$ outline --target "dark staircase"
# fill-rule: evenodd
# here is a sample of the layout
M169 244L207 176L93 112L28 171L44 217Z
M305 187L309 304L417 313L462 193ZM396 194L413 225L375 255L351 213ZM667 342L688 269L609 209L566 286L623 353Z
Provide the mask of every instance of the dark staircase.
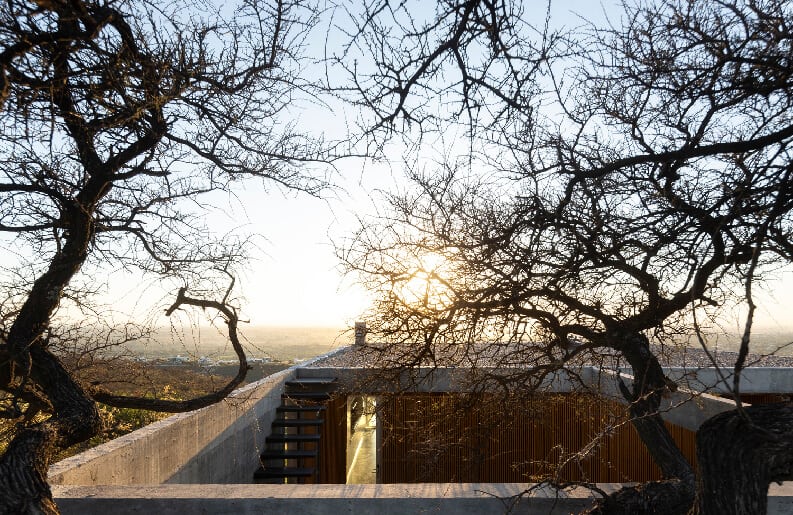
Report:
M338 380L333 377L320 377L318 378L299 378L286 382L281 406L276 409L277 418L273 421L271 433L265 440L265 448L260 457L261 466L254 473L254 483L293 483L318 482L320 440L326 407L325 401L329 400Z

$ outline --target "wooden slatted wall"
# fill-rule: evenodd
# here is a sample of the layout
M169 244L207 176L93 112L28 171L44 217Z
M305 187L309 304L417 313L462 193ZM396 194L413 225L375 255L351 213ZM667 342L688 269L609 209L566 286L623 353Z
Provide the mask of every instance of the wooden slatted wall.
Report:
M322 427L319 449L320 460L319 465L320 472L319 477L319 483L344 484L346 481L346 445L347 437L346 408L346 395L334 395L326 404L326 409L321 416L325 421Z
M660 479L660 474L632 426L626 422L625 406L583 394L553 394L528 402L500 402L483 394L476 397L445 394L402 394L382 401L377 413L382 427L382 482L510 482L535 481L554 477L562 481L626 482ZM694 432L668 425L685 456L694 463Z

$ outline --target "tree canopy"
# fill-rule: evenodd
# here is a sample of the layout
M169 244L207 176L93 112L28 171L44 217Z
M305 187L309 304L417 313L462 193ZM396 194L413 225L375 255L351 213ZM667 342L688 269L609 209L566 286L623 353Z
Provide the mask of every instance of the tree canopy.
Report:
M232 286L245 254L244 240L213 236L202 222L201 197L211 191L228 190L234 182L252 178L317 195L327 183L327 165L333 158L330 146L294 126L289 117L290 104L315 87L299 73L303 43L316 19L315 7L297 2L252 0L228 6L189 2L60 0L31 2L11 0L0 12L0 231L10 259L3 264L0 306L0 416L20 422L20 429L0 459L0 513L56 512L46 481L48 464L55 451L85 440L102 429L96 402L174 412L194 409L222 399L244 379L248 366L237 332L239 318ZM75 334L68 325L101 325L103 313L91 305L104 266L138 270L181 286L168 313L181 309L211 310L227 327L228 337L239 357L239 373L226 386L199 398L182 401L122 397L79 383L64 365L62 349ZM107 344L135 337L139 332L122 330L103 335ZM58 316L64 309L73 309L71 318Z
M698 321L740 297L750 307L732 386L739 395L741 369L751 342L754 285L766 270L791 261L791 101L792 9L784 0L670 1L627 3L611 25L556 29L550 16L527 11L521 3L460 0L433 4L371 0L334 26L345 31L347 45L326 60L333 93L358 107L368 153L380 149L398 135L420 152L458 130L466 136L435 169L410 172L415 188L391 194L383 218L366 224L341 253L348 268L381 295L367 322L400 367L461 351L475 360L484 354L531 365L510 379L524 388L574 361L612 355L633 370L634 382L620 385L639 433L668 481L648 487L625 489L596 508L681 512L695 502L695 472L676 447L658 413L660 398L677 386L664 376L650 339L667 334L699 334ZM301 96L316 98L318 82L301 77L302 48L321 11L300 2L245 0L234 6L157 1L11 0L0 14L0 231L11 259L0 273L0 381L2 416L20 422L20 430L0 459L1 512L56 512L45 479L53 451L87 439L102 428L96 403L174 411L193 409L221 399L243 379L248 367L237 333L239 317L233 291L237 268L245 257L245 241L213 237L202 220L202 196L251 178L318 195L326 183L323 165L335 160L335 148L290 121L292 103ZM59 313L70 308L101 322L102 313L90 304L97 282L89 274L110 263L179 284L170 312L191 307L217 312L239 357L239 375L218 391L187 401L124 398L77 381L58 352L75 334ZM711 435L729 427L773 442L758 449L759 486L737 503L740 487L712 491L718 468L701 467L698 510L718 512L717 502L762 509L766 484L783 477L790 457L767 459L790 442L787 404L774 411L742 410L708 426ZM122 330L102 339L108 345L136 335ZM507 344L504 355L490 352L495 344Z
M634 382L621 388L631 407L632 422L675 492L667 497L652 489L625 489L620 500L628 513L653 499L651 511L686 512L694 499L694 471L678 451L658 416L659 398L677 385L665 378L649 341L654 335L700 335L698 323L741 297L750 307L732 384L736 395L749 346L754 305L752 287L765 270L790 263L792 181L791 176L791 10L786 1L707 2L672 0L626 4L619 20L606 27L585 24L574 31L553 31L541 21L515 17L515 9L486 2L449 2L421 20L409 7L389 9L377 1L368 9L373 20L400 19L396 36L375 21L362 28L375 55L397 56L396 60L377 59L373 82L383 85L374 94L362 88L361 96L378 106L382 126L392 127L396 120L449 126L461 113L468 128L470 155L432 170L411 172L415 187L386 197L389 207L379 219L367 220L356 237L340 251L349 268L381 296L368 319L394 363L428 363L443 355L485 356L493 364L493 345L513 343L497 365L524 361L534 379L515 373L516 388L539 384L542 376L584 357L593 360L614 352L633 370ZM701 494L699 508L714 510L709 501L742 495L734 492ZM427 115L427 96L454 105ZM792 435L775 430L775 437L787 443Z

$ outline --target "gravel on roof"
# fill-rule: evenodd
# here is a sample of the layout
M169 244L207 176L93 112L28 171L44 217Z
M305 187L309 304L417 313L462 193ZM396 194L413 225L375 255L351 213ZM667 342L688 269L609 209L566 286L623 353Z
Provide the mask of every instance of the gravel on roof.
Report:
M720 367L734 367L739 353L730 351L712 351L710 357L703 349L676 345L653 345L653 350L663 367L677 367L698 368L713 367L714 363ZM386 363L392 367L397 363L400 357L379 351L375 345L351 346L312 364L312 367L354 368L361 367L379 367ZM535 363L527 352L517 355L523 361L515 362L516 357L510 356L510 362L501 348L493 352L482 352L476 355L475 366L517 366L528 363ZM748 354L745 367L793 367L793 356ZM570 363L574 366L595 365L611 368L629 368L614 352L596 356L590 355ZM434 363L441 366L472 366L473 362L470 353L466 353L465 358L456 362L452 359L438 360Z

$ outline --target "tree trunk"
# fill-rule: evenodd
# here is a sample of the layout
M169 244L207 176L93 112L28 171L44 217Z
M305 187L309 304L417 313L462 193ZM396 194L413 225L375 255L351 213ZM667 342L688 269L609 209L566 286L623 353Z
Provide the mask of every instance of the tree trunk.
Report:
M3 390L20 396L26 391L50 403L51 417L45 421L20 430L0 458L0 513L46 514L57 513L46 479L49 465L56 448L63 448L86 440L101 431L101 419L95 403L65 368L57 357L45 347L41 339L60 301L64 289L85 261L94 229L91 213L96 203L108 190L109 184L99 173L89 179L69 213L68 234L61 248L54 255L47 270L37 278L10 329L6 338L9 360L2 382Z
M630 391L622 382L619 387L630 406L631 422L656 463L660 468L665 479L679 479L690 484L692 496L694 491L694 471L668 431L659 413L660 403L663 395L676 388L664 375L656 356L649 350L649 341L643 334L630 334L622 338L623 343L619 349L632 367L634 380Z
M763 514L767 512L767 494L770 483L793 479L793 403L775 404L745 407L745 413L749 420L736 410L719 414L706 421L697 432L697 445L698 473L695 513L704 515Z
M15 436L0 459L0 514L58 514L47 481L47 474L52 457L56 450L85 440L101 431L101 419L95 403L63 367L57 357L36 343L30 350L31 362L31 377L44 390L55 408L51 417L43 422L23 429Z
M46 475L49 461L43 456L41 451L51 448L55 431L48 422L32 428L28 428L14 438L0 460L0 487L3 491L0 495L0 514L58 514L59 512L52 498Z
M623 488L601 500L592 508L582 513L588 515L660 515L687 514L691 506L694 495L690 483L677 479L668 480L645 483Z
M666 480L623 488L599 502L589 513L605 515L638 514L652 514L681 515L687 513L695 499L695 475L691 466L678 447L665 425L659 413L661 397L673 386L665 377L656 357L650 351L648 338L638 333L612 335L617 348L628 361L633 370L634 381L630 390L624 383L620 382L620 390L630 405L631 422Z

